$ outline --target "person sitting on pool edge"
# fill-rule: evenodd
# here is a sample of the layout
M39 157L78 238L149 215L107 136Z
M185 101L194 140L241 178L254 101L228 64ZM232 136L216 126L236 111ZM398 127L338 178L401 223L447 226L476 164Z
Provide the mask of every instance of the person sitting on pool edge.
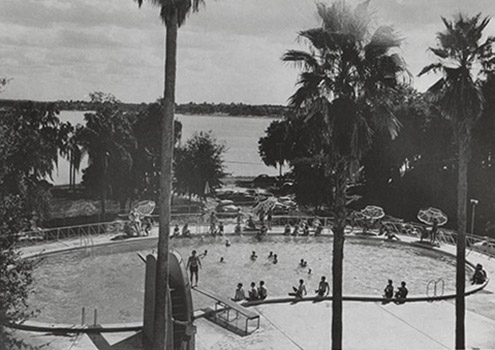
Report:
M247 225L248 229L253 230L257 229L255 224L252 216L250 215L247 220Z
M482 284L486 281L487 277L487 275L483 268L481 264L477 264L475 270L471 279L471 283L472 285L477 284Z
M394 302L397 304L401 304L405 303L405 300L408 294L408 290L406 287L406 282L402 281L401 284L400 288L399 286L395 294L395 298L398 299Z
M189 237L191 235L191 231L190 230L188 227L188 223L185 223L182 229L182 235L185 237Z
M248 293L248 297L247 300L250 301L258 300L258 290L257 290L255 282L252 282L251 284L251 288Z
M293 296L297 299L301 299L306 295L307 295L306 287L303 279L300 279L299 282L299 286L297 287L292 286L293 292L289 292L289 296Z
M299 234L299 224L296 223L294 226L294 227L293 231L291 235L294 236L298 236Z
M390 300L391 299L393 298L394 292L393 282L390 278L388 281L388 283L384 290L384 294L383 297ZM389 302L390 301L384 301L381 303L385 304Z
M290 235L291 233L291 227L289 223L288 222L285 226L284 231L284 235Z
M266 299L267 295L267 290L265 286L264 287L265 282L264 281L260 281L259 283L258 292L258 297L261 301L262 300Z
M233 297L232 300L234 301L241 301L245 299L245 292L243 288L243 284L242 283L238 283L237 288L235 291L234 299Z
M174 227L173 232L173 237L178 237L180 234L180 229L178 224L177 223Z
M322 276L317 290L314 291L316 292L318 297L321 297L328 296L328 295L330 291L329 283L326 281L326 277L324 276Z
M305 221L304 220L301 224L302 230L303 230L302 235L303 236L309 236L309 226L307 222Z
M264 237L262 236L266 236L267 232L267 228L265 224L263 223L262 223L259 231L257 232L255 237L259 240L260 240Z

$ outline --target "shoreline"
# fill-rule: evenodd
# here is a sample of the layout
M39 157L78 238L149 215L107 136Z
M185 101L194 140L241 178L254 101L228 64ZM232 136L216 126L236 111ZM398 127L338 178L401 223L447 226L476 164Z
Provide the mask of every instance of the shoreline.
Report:
M174 116L175 117L180 115L181 116L205 117L217 117L232 118L236 118L257 119L281 119L285 118L283 116L269 115L264 116L250 115L232 115L223 113L201 114L195 114L179 113L175 113Z

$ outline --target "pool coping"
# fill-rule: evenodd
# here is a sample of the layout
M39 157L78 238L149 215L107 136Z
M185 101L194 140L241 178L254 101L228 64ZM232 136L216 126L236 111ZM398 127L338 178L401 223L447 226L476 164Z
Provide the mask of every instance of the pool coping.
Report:
M15 329L38 332L71 333L114 332L119 332L138 331L142 330L143 322L111 323L93 325L81 324L52 323L28 320L18 322L8 323L5 325ZM158 240L158 236L144 236L140 237L133 237L126 240L110 241L105 241L96 243L90 247L77 246L56 248L46 252L43 250L26 254L21 257L27 259L80 250L89 249L102 246L120 244L126 244L151 240ZM310 302L332 301L333 296L321 297L314 296L298 299L283 297L277 297L260 301L248 301L239 304L245 307L249 307L268 304L276 304L287 303L292 304L302 302ZM434 251L437 253L453 257L457 256L450 252L439 249L435 246L431 246L400 240L393 241L385 238L374 236L362 236L355 234L344 238L349 239L389 242L394 244L407 245ZM341 297L343 301L373 302L392 303L397 301L395 298L391 299L366 295L349 295ZM407 298L405 302L430 302L453 299L457 296L451 293L446 295L431 296L412 296ZM482 284L468 289L464 295L469 296L484 289L488 284L490 280L488 279ZM194 319L199 319L211 313L199 310L194 314ZM466 259L466 265L473 269L475 265ZM277 233L273 233L269 236L289 236ZM231 233L224 236L239 236L239 234ZM252 236L256 233L244 233L243 235ZM333 234L325 234L321 236L333 237ZM208 234L194 236L209 236Z

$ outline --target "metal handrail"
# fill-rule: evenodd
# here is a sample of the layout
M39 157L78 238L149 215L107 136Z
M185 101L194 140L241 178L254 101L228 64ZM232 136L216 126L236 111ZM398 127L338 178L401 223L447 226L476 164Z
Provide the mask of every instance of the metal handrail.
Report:
M19 246L32 245L43 242L52 241L58 241L73 238L77 238L84 234L91 236L110 233L117 233L123 230L124 226L129 220L115 220L108 222L51 228L21 232L17 234L16 245ZM171 214L171 225L177 224L182 225L186 222L191 225L190 229L197 234L203 234L209 232L209 215L193 213L195 214ZM421 232L427 226L419 223L406 223L394 221L383 221L383 223L389 227L395 233L412 237L420 238ZM287 223L296 223L304 220L309 223L316 219L323 223L324 228L332 225L333 218L329 217L313 216L308 216L274 215L272 221L279 225L284 225ZM495 240L488 237L479 236L468 234L466 237L466 244L469 255L473 250L495 258L495 253L487 250L479 249L475 248L478 243L489 242L495 246ZM437 240L441 243L451 245L456 245L457 239L457 234L454 230L440 229L437 236ZM224 224L236 224L237 217L221 219ZM4 239L13 240L12 236L1 235L0 239ZM23 236L23 240L18 238Z

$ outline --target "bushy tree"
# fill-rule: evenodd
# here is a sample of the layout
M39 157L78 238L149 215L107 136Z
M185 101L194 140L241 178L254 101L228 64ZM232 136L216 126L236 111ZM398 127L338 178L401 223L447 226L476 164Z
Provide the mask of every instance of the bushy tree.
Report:
M175 190L180 193L196 195L200 197L205 197L205 190L207 183L210 189L218 188L221 184L221 178L225 176L223 160L223 155L225 151L225 146L217 142L210 132L200 132L195 134L182 146L177 148L175 156L174 173L174 182Z
M161 136L161 120L163 113L163 105L158 102L149 105L142 111L138 115L136 121L133 125L134 134L137 142L137 146L136 150L133 154L133 168L132 172L134 187L138 194L141 198L158 200L160 175L160 159L162 143ZM180 144L182 129L182 123L178 120L174 120L174 145L177 146Z
M102 214L105 214L105 203L107 198L112 197L123 203L132 195L131 171L133 163L132 153L136 147L136 143L132 129L132 115L123 111L118 100L111 94L95 93L90 95L91 101L96 103L98 107L95 113L86 113L84 117L86 122L84 127L78 131L77 142L88 155L88 167L84 170L83 179L83 184L90 193L100 197L102 209Z
M274 120L266 130L266 136L259 139L259 153L265 165L272 166L286 162L290 168L289 174L294 181L294 193L299 204L317 208L330 205L332 201L331 192L329 184L331 180L325 170L325 159L320 155L324 144L324 136L319 130L324 127L322 119L316 118L309 119L302 113L291 110L285 115L283 120ZM323 185L325 189L321 190Z
M1 111L0 116L0 165L0 349L15 348L25 348L24 343L12 338L3 326L8 323L23 320L31 314L27 312L27 299L31 290L32 278L31 274L32 266L30 261L21 259L18 252L14 249L14 244L18 238L18 233L27 228L33 205L33 198L27 202L26 196L35 196L25 186L23 179L29 178L34 181L39 180L36 175L43 173L50 168L48 157L38 164L31 159L25 159L26 164L20 164L14 157L22 152L18 137L23 136L22 140L26 141L32 136L31 142L44 140L45 132L33 130L31 135L22 135L29 132L30 121L24 118L24 113L19 114L14 111ZM19 130L12 128L11 122L15 122L14 114L21 118L16 125L24 127ZM33 124L35 128L41 124L42 129L48 125L41 123L39 118L33 118ZM8 80L0 78L0 92ZM34 117L41 116L35 112ZM14 173L18 176L17 183Z
M26 209L36 213L43 218L47 213L50 185L45 179L49 178L57 164L58 156L58 150L67 138L66 125L60 122L58 118L58 111L54 104L35 104L31 102L18 102L15 106L0 112L0 159L2 165L0 171L0 194L4 195L11 194L18 194L24 197Z

